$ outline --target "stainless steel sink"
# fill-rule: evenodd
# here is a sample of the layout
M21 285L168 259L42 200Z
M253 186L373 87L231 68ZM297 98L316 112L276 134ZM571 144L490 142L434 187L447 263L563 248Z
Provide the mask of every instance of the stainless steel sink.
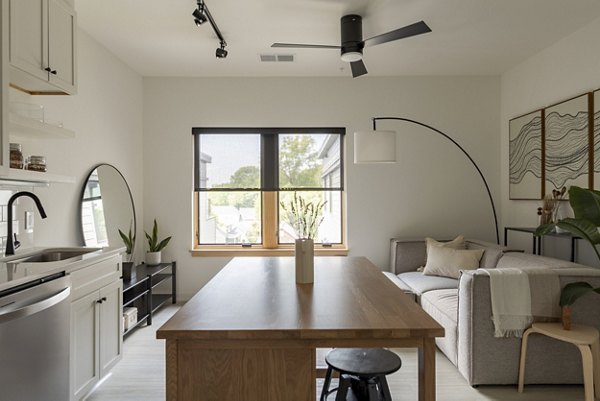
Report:
M38 254L19 260L19 263L40 263L61 261L64 260L83 255L87 253L93 252L97 249L86 249L84 250L52 250L44 251Z

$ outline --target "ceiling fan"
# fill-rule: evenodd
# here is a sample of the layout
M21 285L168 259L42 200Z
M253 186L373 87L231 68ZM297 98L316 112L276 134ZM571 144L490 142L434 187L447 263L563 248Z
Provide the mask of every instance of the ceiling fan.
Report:
M278 48L303 48L326 49L340 49L342 61L349 62L351 67L353 77L355 78L368 73L362 60L363 54L363 48L366 46L372 46L397 40L430 32L432 31L426 23L422 21L364 40L362 38L362 17L358 15L352 14L341 17L341 45L298 44L292 43L273 43L271 47Z

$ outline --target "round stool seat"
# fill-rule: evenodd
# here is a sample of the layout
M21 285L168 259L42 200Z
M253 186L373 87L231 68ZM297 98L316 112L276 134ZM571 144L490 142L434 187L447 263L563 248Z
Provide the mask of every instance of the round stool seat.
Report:
M379 348L336 348L328 353L325 359L327 365L343 374L347 374L364 377L383 376L393 373L400 369L401 365L401 359L394 352Z

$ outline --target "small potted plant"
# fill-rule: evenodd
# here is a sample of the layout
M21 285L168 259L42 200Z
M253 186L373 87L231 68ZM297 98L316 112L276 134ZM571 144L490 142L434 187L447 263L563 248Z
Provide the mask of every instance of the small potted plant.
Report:
M314 280L314 239L323 220L322 211L327 201L320 201L316 203L308 202L295 192L293 198L288 203L280 202L283 211L288 221L296 233L295 247L296 269L296 283L312 283Z
M535 235L542 236L550 233L554 231L558 228L569 232L584 239L591 245L600 261L600 254L597 248L600 243L600 192L594 190L581 188L576 186L571 186L569 190L569 201L574 213L574 217L555 220L547 224L541 224L536 230ZM561 291L560 304L562 311L562 321L564 330L570 330L571 326L571 307L576 300L582 296L590 292L600 293L600 288L595 288L590 284L586 282L574 282L566 285ZM562 189L559 193L561 198L565 191Z
M132 234L132 225L130 224L128 235L119 229L118 231L121 238L126 247L126 260L122 263L123 277L124 280L130 280L132 276L133 267L134 265L132 252L133 253L136 238L135 234Z
M158 225L156 219L154 219L152 234L153 235L149 235L146 231L145 233L148 243L149 248L146 254L146 265L157 265L161 263L161 252L167 245L171 239L171 237L167 237L160 241L158 239Z

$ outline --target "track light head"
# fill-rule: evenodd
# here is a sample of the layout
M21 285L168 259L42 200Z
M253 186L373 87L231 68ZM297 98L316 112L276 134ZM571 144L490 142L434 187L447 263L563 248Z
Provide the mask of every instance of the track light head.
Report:
M225 50L226 43L225 42L221 42L220 46L221 47L216 49L216 54L215 54L217 58L221 58L222 59L227 57L229 51Z
M207 18L204 12L204 6L203 4L198 6L198 8L193 11L192 16L193 14L195 24L198 26L202 25L203 23L207 21Z

